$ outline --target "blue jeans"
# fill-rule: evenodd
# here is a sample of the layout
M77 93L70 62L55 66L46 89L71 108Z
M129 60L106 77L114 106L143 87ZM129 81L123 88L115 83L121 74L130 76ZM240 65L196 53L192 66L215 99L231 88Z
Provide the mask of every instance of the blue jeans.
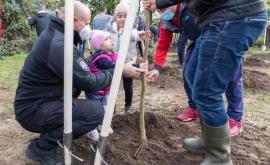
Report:
M243 68L243 61L241 61L239 66L232 80L230 81L226 90L225 93L227 100L228 104L227 109L227 113L229 117L237 121L238 121L242 120L243 112L244 107L243 106Z
M85 95L88 100L97 101L101 103L103 105L107 105L107 99L108 95L99 95L88 92L85 92Z
M223 125L229 120L223 103L222 95L225 91L229 83L233 78L234 74L239 66L242 58L250 46L252 46L263 31L266 26L267 16L267 11L261 12L253 16L237 20L216 22L210 24L203 29L201 35L196 41L196 45L186 69L185 74L188 83L192 88L192 96L198 110L205 124L214 127L218 127Z
M228 102L227 113L229 117L235 119L233 120L239 121L242 119L243 113L243 77L242 79L243 71L242 62L240 62L240 65L235 73L233 78L229 83L226 89L225 94ZM192 87L189 86L185 77L184 75L184 86L184 87L186 94L188 97L188 104L190 108L196 109L196 105L192 98ZM192 43L188 48L185 57L185 59L183 71L183 76L184 74L189 61L195 45L195 43Z
M194 42L190 44L187 49L186 53L184 57L183 72L184 89L186 94L188 98L188 104L190 108L196 109L196 105L192 98L192 86L189 86L188 82L187 81L186 76L184 76L185 74L186 69L189 62L195 46L195 42Z
M179 37L177 44L178 50L178 56L180 64L181 65L182 65L184 61L185 47L187 42L187 38L185 38L185 36L180 34Z

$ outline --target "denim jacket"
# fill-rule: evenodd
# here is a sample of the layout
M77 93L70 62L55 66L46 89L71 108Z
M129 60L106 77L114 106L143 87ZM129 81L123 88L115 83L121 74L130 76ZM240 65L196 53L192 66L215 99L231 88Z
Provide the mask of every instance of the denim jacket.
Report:
M174 33L179 33L180 31L180 27L174 25L172 21L163 21L162 20L163 24L162 28L165 29L166 29Z
M194 4L189 6L191 10L195 11L196 15L198 18L198 24L200 29L201 29L208 25L209 23L214 22L239 19L251 16L267 9L266 2L265 0L210 0L189 0L187 4ZM186 0L156 0L157 9L158 8L164 8L177 4L177 3L185 1Z
M200 34L200 31L196 23L195 24L195 19L191 14L187 8L185 4L186 3L183 3L180 10L179 15L180 23L180 27L175 25L174 25L172 21L163 21L163 29L166 29L174 33L179 33L183 34L186 38L193 41L197 39Z

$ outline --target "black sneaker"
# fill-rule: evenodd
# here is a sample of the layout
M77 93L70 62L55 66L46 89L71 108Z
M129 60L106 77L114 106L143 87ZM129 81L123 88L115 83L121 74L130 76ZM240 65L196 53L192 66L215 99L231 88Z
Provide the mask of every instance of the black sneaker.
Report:
M38 161L42 163L42 165L60 165L64 164L62 162L61 155L59 154L57 154L57 150L55 149L51 151L48 151L40 149L36 144L36 140L33 140L28 147L26 151L26 156L30 159L36 161Z
M125 106L125 111L126 115L134 113L133 112L132 107L130 106Z

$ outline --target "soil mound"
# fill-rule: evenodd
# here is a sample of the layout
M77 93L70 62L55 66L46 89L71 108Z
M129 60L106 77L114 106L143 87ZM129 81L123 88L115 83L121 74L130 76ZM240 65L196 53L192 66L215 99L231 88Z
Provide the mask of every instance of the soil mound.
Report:
M254 70L250 70L246 69L243 71L243 75L244 87L247 88L257 91L255 90L270 90L270 76L268 74L258 71Z
M109 144L107 152L107 159L111 165L128 164L179 164L180 161L182 165L183 164L198 164L202 158L201 156L197 156L186 152L182 154L183 150L181 146L181 139L196 134L192 129L185 125L181 125L173 119L167 118L154 113L145 113L146 132L150 148L144 148L142 153L136 158L134 155L136 151L140 145L139 120L139 113L136 113L129 116L128 118L124 116L119 116L115 118L113 124L113 128L116 128L115 133L109 141Z
M107 147L106 158L107 162L111 165L118 165L122 164L129 165L133 165L137 164L142 165L156 164L185 165L187 164L192 165L197 165L203 158L202 154L196 155L188 152L182 148L182 140L187 137L194 136L198 134L199 127L198 123L193 125L192 129L191 126L180 124L175 119L149 112L145 114L145 118L146 130L149 146L149 148L144 148L141 154L137 157L133 156L138 148L139 148L140 144L139 117L139 113L135 113L128 116L116 116L113 120L112 127L114 131L113 135L109 138ZM85 158L87 164L91 164L89 159L85 153L90 153L90 147L89 140L85 138L78 140L73 146L77 153ZM196 126L196 129L193 128Z
M109 137L105 158L108 164L113 165L151 165L155 164L160 165L197 165L204 159L205 155L203 154L193 154L185 150L182 146L183 139L187 137L198 137L200 133L200 129L199 122L181 123L168 116L162 116L156 113L149 112L145 114L146 132L150 148L144 148L143 152L136 158L134 155L140 145L139 120L139 113L132 114L127 117L122 115L120 116L116 116L113 120L112 126L114 130L113 135ZM250 164L268 165L270 162L268 147L270 145L269 136L264 133L266 127L257 127L247 121L245 124L245 128L242 134L236 138L232 138L232 159L235 165ZM90 152L90 140L84 137L74 142L73 148L75 152L74 153L84 158L84 164L89 165L93 164L91 160L94 160L95 154ZM263 145L258 145L258 141L263 141Z
M162 71L162 75L166 75L167 76L176 78L176 79L181 81L182 83L183 81L183 75L182 75L183 73L182 68L178 68L174 67L176 68L166 66Z
M247 58L247 61L245 63L246 66L255 67L270 67L270 62L265 62L265 61L264 59L260 59L259 56L257 57L251 57Z

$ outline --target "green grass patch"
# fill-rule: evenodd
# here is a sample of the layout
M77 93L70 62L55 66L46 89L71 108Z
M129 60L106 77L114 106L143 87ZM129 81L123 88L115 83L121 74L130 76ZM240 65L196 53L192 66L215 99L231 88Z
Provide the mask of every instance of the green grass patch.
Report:
M249 47L248 53L249 55L256 54L266 53L270 53L270 49L268 48L267 47L266 51L262 51L262 48L260 47L251 47L250 49Z
M257 113L261 110L265 108L266 107L262 104L260 103L262 102L253 102L255 103L250 104L252 103L246 104L245 103L244 110L247 112L253 112Z
M0 88L9 89L13 90L16 88L20 71L23 65L26 55L25 53L21 53L13 56L5 56L4 59L0 60Z
M267 93L263 95L262 94L261 100L262 98L263 102L269 105L270 105L270 92Z

